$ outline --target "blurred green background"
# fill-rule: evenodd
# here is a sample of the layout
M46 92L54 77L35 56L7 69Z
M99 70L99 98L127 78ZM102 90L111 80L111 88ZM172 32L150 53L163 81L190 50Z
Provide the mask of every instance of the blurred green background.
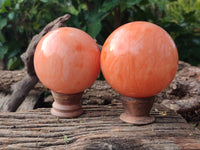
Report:
M82 29L88 33L94 38L96 39L99 44L103 44L105 40L112 31L121 25L132 21L136 21L140 20L152 22L164 28L172 37L175 41L179 52L179 59L188 62L193 65L200 66L200 0L0 0L0 58L5 64L4 69L12 70L23 68L23 63L20 56L26 49L32 37L43 29L43 27L53 20L67 13L71 14L71 18L66 25Z

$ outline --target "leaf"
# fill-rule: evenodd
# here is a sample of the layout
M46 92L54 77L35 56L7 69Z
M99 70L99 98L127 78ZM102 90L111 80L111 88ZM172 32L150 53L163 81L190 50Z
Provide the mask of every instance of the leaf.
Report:
M33 7L30 11L30 13L33 15L31 16L35 16L37 13L37 9L38 9L36 5L35 7Z
M10 12L8 15L9 20L13 20L15 16L15 13L14 12Z
M0 30L2 30L7 24L7 19L5 18L0 18Z
M69 143L69 139L68 139L67 135L64 135L64 139L67 144Z
M4 13L8 11L7 8L9 8L11 5L11 0L3 0L5 1L1 4L0 13Z
M31 25L33 25L33 29L36 30L38 30L40 28L40 24L39 24L36 22L35 22Z
M19 65L21 61L20 60L20 59L16 57L12 57L14 58L9 59L7 66L8 71L9 70L13 70L16 69Z
M0 41L0 59L3 59L8 50L8 47L7 46L3 46Z
M0 0L0 9L3 4L5 0Z
M47 0L40 0L41 2L46 3L49 1Z
M25 1L23 0L18 0L18 3L23 3Z
M73 6L74 6L77 10L79 5L78 2L76 0L72 0L71 2Z
M140 3L142 0L127 0L125 1L126 5L132 6L133 5Z
M93 38L97 38L96 37L99 33L100 32L102 27L101 22L100 20L95 20L97 21L90 21L88 24L88 31L87 29L88 34L90 34Z
M11 51L10 50L8 54L8 58L11 58L15 56L20 53L20 49L15 49Z
M15 10L21 9L20 8L20 6L18 2L15 6Z
M0 29L0 44L1 42L4 43L5 42L5 38L2 32L1 31Z
M11 5L11 0L4 0L3 5L3 6L10 7Z
M109 1L104 1L104 2L101 8L100 12L104 12L105 13L109 11L115 7L116 6L120 4L120 0L113 0Z

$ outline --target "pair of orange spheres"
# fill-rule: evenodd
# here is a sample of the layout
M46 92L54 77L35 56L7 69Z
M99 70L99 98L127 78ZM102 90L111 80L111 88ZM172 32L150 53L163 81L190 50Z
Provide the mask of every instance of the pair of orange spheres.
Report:
M34 64L36 73L41 82L47 87L55 92L65 94L73 94L82 92L92 84L96 79L101 69L105 78L112 88L121 94L125 96L139 98L149 97L157 94L166 88L174 78L178 64L178 55L176 46L173 40L167 32L160 27L152 23L140 21L136 21L124 25L115 30L106 40L102 48L101 55L95 40L86 33L78 29L70 27L65 27L54 30L45 35L40 41L37 46L34 57Z

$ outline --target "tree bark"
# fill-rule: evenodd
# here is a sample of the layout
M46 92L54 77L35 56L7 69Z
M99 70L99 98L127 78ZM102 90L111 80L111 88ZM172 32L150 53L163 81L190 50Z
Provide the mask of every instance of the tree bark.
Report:
M63 16L58 18L51 22L38 34L33 37L26 51L21 57L25 65L25 70L26 68L27 73L24 78L20 81L14 84L12 87L13 92L10 99L6 109L4 110L10 112L16 111L16 110L20 105L28 94L30 90L34 87L37 82L39 81L35 73L33 62L33 58L35 50L36 47L41 38L48 32L60 27L63 26L66 21L69 20L70 16L70 15L67 14Z

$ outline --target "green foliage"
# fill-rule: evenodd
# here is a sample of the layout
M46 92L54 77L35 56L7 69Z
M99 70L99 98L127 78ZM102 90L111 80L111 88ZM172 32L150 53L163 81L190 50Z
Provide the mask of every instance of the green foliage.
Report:
M87 32L101 44L103 44L108 35L117 27L128 22L139 20L149 21L159 25L169 32L175 41L179 51L180 59L188 62L194 65L199 65L200 63L200 0L100 0L96 1L90 0L32 0L34 1L26 0L0 0L0 59L3 59L8 69L19 69L23 67L23 64L20 58L20 56L26 49L32 37L41 31L43 27L56 18L67 13L71 14L71 18L67 25L81 29Z
M200 1L198 0L178 0L171 3L167 6L167 15L170 19L178 24L182 24L183 22L188 23L192 24L190 25L194 25L198 23L199 23L200 19Z
M179 51L180 59L187 61L194 65L200 65L200 0L178 0L171 3L167 6L166 16L166 20L171 27L172 27L170 31L173 36L177 45L177 47Z

